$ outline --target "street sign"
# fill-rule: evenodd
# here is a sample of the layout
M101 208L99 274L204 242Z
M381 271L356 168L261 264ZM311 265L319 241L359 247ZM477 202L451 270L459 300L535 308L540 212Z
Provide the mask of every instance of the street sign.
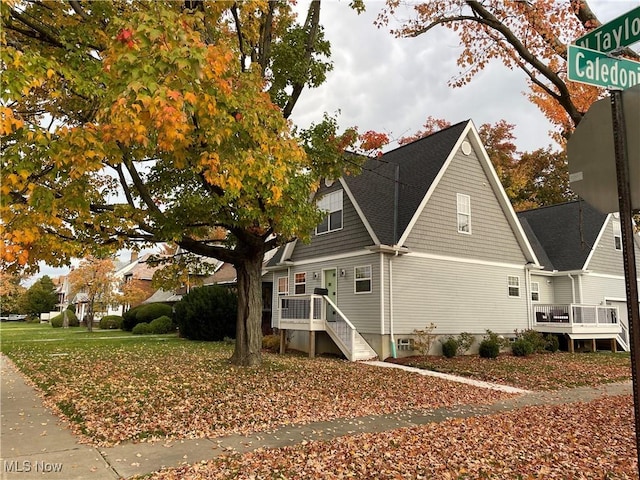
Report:
M573 45L568 45L568 80L610 89L626 89L640 83L640 62L609 56L605 53Z
M592 205L604 213L616 212L619 210L611 102L608 97L594 103L583 118L567 143L567 148L570 188ZM627 148L629 163L629 174L632 208L640 210L640 84L621 92L626 125Z
M605 53L613 51L619 48L628 46L636 42L640 41L640 7L636 7L630 11L600 26L574 41L578 46Z

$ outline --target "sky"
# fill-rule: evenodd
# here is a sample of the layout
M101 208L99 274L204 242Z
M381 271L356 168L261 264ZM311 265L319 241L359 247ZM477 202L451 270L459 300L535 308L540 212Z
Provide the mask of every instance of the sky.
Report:
M358 15L348 7L349 0L323 0L320 22L324 25L326 38L331 42L334 68L323 85L317 89L304 91L292 115L293 121L302 126L318 121L322 111L333 113L340 111L339 120L340 127L358 126L361 133L370 130L386 133L396 139L419 131L429 116L445 119L454 124L471 118L477 127L485 123L494 123L502 119L515 125L516 144L521 151L531 151L551 145L555 146L548 133L552 128L544 116L524 95L527 85L524 73L510 70L497 60L492 63L464 87L454 89L447 83L460 72L456 60L461 49L457 35L444 27L434 29L415 38L396 38L386 29L378 29L372 24L384 5L382 1L366 1L366 13ZM606 23L640 5L640 0L589 0L589 4L602 23ZM300 9L309 2L300 1Z
M341 128L357 126L360 132L371 130L383 132L396 139L412 134L421 129L428 116L447 119L451 124L470 119L478 126L503 120L515 125L516 144L521 152L555 145L548 134L552 127L538 109L528 101L524 93L528 89L524 73L508 70L499 60L490 64L466 86L454 89L447 83L460 72L456 60L461 49L456 35L445 28L437 28L416 38L396 38L386 29L378 29L372 24L384 4L380 1L366 1L366 12L359 15L348 7L349 0L322 0L321 21L325 29L325 38L331 42L333 69L328 75L326 82L318 88L304 90L290 118L299 126L306 127L313 122L320 122L324 111L332 115L339 112L338 121ZM606 23L640 5L640 0L590 0L589 4L602 23ZM66 274L69 268L53 268L42 264L40 273L26 282L27 287L42 275L56 276ZM308 1L298 0L303 22ZM129 252L121 252L121 259L128 258Z

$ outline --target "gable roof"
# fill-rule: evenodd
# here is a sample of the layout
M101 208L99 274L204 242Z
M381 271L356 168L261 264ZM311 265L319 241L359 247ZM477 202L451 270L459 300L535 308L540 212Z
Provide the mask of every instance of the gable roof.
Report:
M352 193L365 218L382 244L395 245L402 234L407 228L430 187L438 175L460 137L470 121L464 121L411 143L404 145L386 153L382 157L367 159L360 175L342 177L344 181ZM398 181L397 223L394 229L394 217L396 174Z
M583 269L590 254L607 219L607 214L602 213L584 201L574 201L566 203L520 212L518 216L540 262L546 271L571 271Z

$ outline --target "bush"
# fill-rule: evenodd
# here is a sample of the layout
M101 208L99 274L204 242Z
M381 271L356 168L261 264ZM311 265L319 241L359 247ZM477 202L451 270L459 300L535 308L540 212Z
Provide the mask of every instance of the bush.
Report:
M171 318L165 315L155 319L149 324L150 329L151 333L156 334L165 334L175 332L176 328Z
M479 345L479 353L480 357L485 358L497 358L499 354L500 348L500 344L497 340L489 339L485 338Z
M169 305L161 303L148 304L140 305L123 314L122 330L131 331L138 323L150 323L157 318L163 316L167 316L173 319L173 314L172 307Z
M424 356L428 355L433 343L437 339L437 334L432 333L437 327L435 323L431 322L425 329L414 329L413 334L414 332L415 338L413 344L413 349L418 351Z
M122 324L123 319L121 316L113 315L108 315L101 318L99 324L99 329L120 329Z
M193 289L175 305L175 319L181 336L193 340L221 341L226 337L235 338L236 330L237 304L237 296L234 291L224 287L213 285Z
M442 343L442 349L443 355L447 358L453 358L457 353L459 345L456 339L452 337L448 337L447 340Z
M66 313L69 327L77 327L81 324L78 319L73 310L67 308ZM64 312L50 319L50 323L52 327L56 328L60 328L63 326L64 318Z
M263 337L262 342L262 348L275 353L279 352L280 342L280 336L273 334L271 335L267 335Z
M534 352L534 347L527 339L523 338L518 338L513 342L512 347L512 351L513 355L517 356L522 357L528 356Z
M466 332L462 332L457 336L456 341L458 345L456 355L464 355L471 347L475 341L475 337L470 333Z
M552 334L548 334L544 336L545 340L545 350L550 351L548 352L554 353L558 351L559 349L559 340L557 336Z
M131 332L135 335L141 335L153 333L152 332L149 324L145 322L135 325Z

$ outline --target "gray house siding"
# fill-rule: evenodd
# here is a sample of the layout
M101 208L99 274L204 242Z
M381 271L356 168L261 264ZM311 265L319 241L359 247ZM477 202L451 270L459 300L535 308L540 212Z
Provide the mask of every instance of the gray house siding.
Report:
M555 299L554 303L559 304L564 304L579 303L580 301L577 275L575 275L573 281L567 277L558 277L554 278ZM575 283L575 299L573 293L574 287L571 283Z
M309 244L297 243L291 258L292 261L297 261L326 256L333 255L340 253L353 251L374 244L372 239L349 198L345 190L343 193L343 229L318 235L313 231L311 235L311 241ZM332 187L322 191L322 195L342 189L341 184L337 181Z
M595 305L603 303L607 299L626 299L626 294L625 281L623 276L617 277L600 276L596 274L592 274L583 276L582 285L584 298L582 303Z
M381 333L380 295L380 254L368 253L346 258L329 259L321 263L308 263L292 266L287 275L287 270L274 273L274 305L279 305L277 298L277 277L289 276L289 294L294 296L294 279L296 273L306 272L306 283L305 294L312 294L315 288L319 288L323 286L322 274L323 270L335 268L338 272L337 281L337 305L340 309L354 325L360 333ZM370 293L354 293L355 285L355 267L367 266L371 266L372 277ZM345 275L340 275L343 270Z
M486 174L473 149L469 156L458 151L433 193L421 215L407 238L405 245L414 251L434 253L449 256L526 264L525 257L519 245L492 188ZM471 210L471 234L457 232L457 193L469 195Z
M609 221L605 227L603 234L586 268L588 270L604 274L624 276L624 274L622 250L615 250L614 240L613 225L614 218L609 217ZM636 257L636 267L640 272L640 249L636 247L635 251Z
M555 303L554 279L552 277L532 274L531 277L531 282L537 282L539 286L539 301L533 302L534 306L536 303L541 304L551 304Z
M393 327L395 335L411 334L415 328L423 328L433 322L438 326L435 332L439 335L466 332L484 335L486 328L502 334L513 334L514 329L528 329L527 294L525 290L525 271L523 266L514 265L513 267L444 260L406 255L393 260L393 293L394 315ZM520 298L508 297L507 276L514 275L520 278Z

